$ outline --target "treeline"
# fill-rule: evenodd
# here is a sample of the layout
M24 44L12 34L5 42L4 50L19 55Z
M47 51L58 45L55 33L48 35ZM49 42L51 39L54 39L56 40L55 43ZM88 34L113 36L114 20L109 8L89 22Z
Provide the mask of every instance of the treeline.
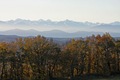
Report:
M25 39L20 38L13 42L8 43L6 42L1 42L0 45L0 80L52 80L56 78L60 78L62 77L64 78L73 80L75 78L73 77L79 76L92 74L108 76L114 73L119 73L120 71L120 41L118 40L116 41L107 33L101 36L100 35L88 37L84 40L79 40L81 39L75 40L73 39L72 41L67 44L63 46L60 46L56 44L51 40L47 40L47 39L41 36L39 36L32 38L23 38Z

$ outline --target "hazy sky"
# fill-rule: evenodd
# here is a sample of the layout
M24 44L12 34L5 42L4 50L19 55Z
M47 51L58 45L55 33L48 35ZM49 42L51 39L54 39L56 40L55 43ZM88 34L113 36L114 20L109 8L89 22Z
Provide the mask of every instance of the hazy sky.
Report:
M81 21L100 22L109 22L120 21L120 0L0 0L0 20L7 20L19 18L26 19L34 20L43 19L50 19L54 21L56 20L58 21L68 19L77 21Z

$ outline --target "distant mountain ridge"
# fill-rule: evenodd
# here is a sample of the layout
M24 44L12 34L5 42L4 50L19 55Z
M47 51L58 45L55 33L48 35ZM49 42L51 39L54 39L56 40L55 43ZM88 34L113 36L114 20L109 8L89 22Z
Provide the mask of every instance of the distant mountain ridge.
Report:
M80 22L69 20L68 19L63 21L59 21L45 20L42 19L34 21L21 19L16 19L16 20L2 21L0 21L0 24L4 24L13 25L26 25L30 26L28 25L35 26L39 26L37 25L42 26L40 25L45 26L90 26L97 25L97 23L85 22Z
M9 24L14 25L52 25L53 26L54 25L59 26L63 25L61 26L94 26L101 25L102 24L102 25L106 24L113 25L120 25L120 22L118 21L116 21L111 23L97 23L99 22L95 23L86 21L87 22L81 22L65 19L67 20L59 21L53 21L49 19L47 20L39 19L41 20L29 20L23 19L17 18L19 19L5 21L0 21L0 24L7 24L11 25Z
M81 22L69 20L68 19L63 21L59 21L45 20L42 19L38 20L32 20L34 21L21 19L15 19L17 20L2 21L0 21L0 25L1 29L3 26L3 28L7 26L7 28L14 29L16 28L21 29L34 29L39 31L43 31L48 30L46 31L53 30L61 30L67 32L72 32L81 31L85 31L92 32L90 31L94 32L98 31L99 32L110 32L119 33L120 31L119 32L120 28L120 22L118 21L110 23L99 23L85 22Z
M96 35L100 34L101 35L105 33L101 32L94 32L90 31L92 32L82 31L71 33L66 32L59 30L44 31L40 31L34 30L33 29L27 30L13 29L14 30L0 31L0 35L14 35L26 37L29 36L34 36L41 35L46 37L59 38L70 38L83 37L83 38L89 36L94 35L92 34ZM120 37L120 33L116 33L110 32L111 36L116 37Z

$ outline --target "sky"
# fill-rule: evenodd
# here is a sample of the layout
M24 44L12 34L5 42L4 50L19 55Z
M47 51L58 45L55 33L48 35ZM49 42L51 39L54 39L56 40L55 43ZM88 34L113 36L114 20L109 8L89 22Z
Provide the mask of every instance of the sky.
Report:
M24 19L37 20L42 19L46 19L44 20L50 19L54 21L59 21L69 19L69 20L80 21L85 22L83 21L96 22L108 23L116 21L120 21L120 0L0 0L0 20L4 21L9 20L13 20L19 18Z

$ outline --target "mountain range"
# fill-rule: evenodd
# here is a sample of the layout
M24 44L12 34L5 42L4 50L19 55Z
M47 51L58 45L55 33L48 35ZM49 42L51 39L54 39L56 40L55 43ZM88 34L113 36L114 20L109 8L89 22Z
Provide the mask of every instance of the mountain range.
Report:
M46 37L61 38L71 38L82 37L91 36L92 34L96 35L98 34L102 35L102 34L107 32L111 34L114 37L120 37L120 22L117 21L112 23L99 23L85 22L81 22L69 20L60 21L44 20L42 19L34 21L21 19L15 19L17 20L1 21L0 22L0 35L10 35L25 36L23 37L28 36L32 36L41 35Z
M88 21L84 22L81 22L69 20L60 21L44 20L43 19L37 20L32 20L34 21L21 19L15 19L17 20L2 21L0 21L0 27L1 31L3 28L3 30L18 29L25 29L27 30L32 29L40 31L46 31L55 30L59 30L67 32L71 32L69 33L74 32L82 31L95 32L110 32L119 33L120 31L119 32L120 28L120 22L116 21L117 22L107 23L98 23L86 22Z

